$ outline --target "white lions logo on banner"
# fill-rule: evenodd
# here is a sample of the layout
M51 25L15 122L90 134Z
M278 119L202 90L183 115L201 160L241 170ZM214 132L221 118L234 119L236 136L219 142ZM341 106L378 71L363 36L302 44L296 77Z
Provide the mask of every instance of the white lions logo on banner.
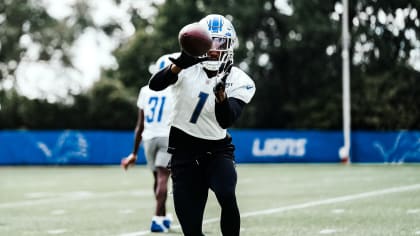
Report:
M260 139L254 139L252 152L254 156L290 156L301 157L305 155L306 151L306 147L307 139L302 139L304 138L299 139L285 138L284 139L280 138L268 138L263 141L262 146Z

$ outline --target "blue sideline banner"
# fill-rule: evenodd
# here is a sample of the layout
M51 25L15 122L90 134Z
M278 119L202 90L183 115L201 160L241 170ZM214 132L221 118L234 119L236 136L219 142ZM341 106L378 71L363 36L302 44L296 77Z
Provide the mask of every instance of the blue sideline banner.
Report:
M95 165L118 164L122 158L131 152L133 143L133 132L121 131L89 131L63 130L61 131L0 131L0 164L30 164L35 165L54 164ZM144 162L144 157L141 155L140 162ZM139 150L139 154L143 154L143 150Z
M340 162L338 151L342 144L342 138L338 132L322 132L316 131L312 132L308 131L303 132L295 131L261 131L252 130L248 131L234 131L230 132L236 146L236 159L238 163L244 162L249 163L269 163L286 162L290 163L309 162Z
M0 131L0 165L98 165L119 164L121 159L129 154L132 149L134 132L130 131L91 131L61 130L59 131ZM341 132L312 131L257 130L230 130L236 149L236 162L241 163L336 163L340 162L338 151L343 144L343 136ZM384 132L367 132L357 131L352 133L352 139L351 156L352 162L387 163L420 162L420 132L412 131ZM145 164L143 146L140 146L138 164Z

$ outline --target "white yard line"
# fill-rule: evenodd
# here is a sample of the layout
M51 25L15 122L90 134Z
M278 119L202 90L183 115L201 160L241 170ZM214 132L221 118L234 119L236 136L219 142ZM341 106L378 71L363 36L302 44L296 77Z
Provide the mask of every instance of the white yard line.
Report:
M282 207L263 210L250 212L241 214L241 218L253 217L254 216L274 214L292 210L302 209L312 207L337 203L367 198L376 196L380 196L388 194L404 192L409 191L416 190L420 189L420 184L414 184L416 185L411 185L391 188L361 193L357 194L347 195L339 197L326 199L322 200L287 206ZM136 236L147 235L152 233L148 230L143 231L121 234L118 236ZM218 222L220 218L209 218L211 219L204 220L203 224ZM176 225L170 228L174 229L179 229L181 225Z
M103 193L87 192L75 192L63 193L47 198L21 201L5 203L0 203L0 209L5 208L12 208L30 206L36 205L56 203L72 201L76 201L94 199L108 198L120 196L151 196L153 193L146 191L118 191L116 192Z

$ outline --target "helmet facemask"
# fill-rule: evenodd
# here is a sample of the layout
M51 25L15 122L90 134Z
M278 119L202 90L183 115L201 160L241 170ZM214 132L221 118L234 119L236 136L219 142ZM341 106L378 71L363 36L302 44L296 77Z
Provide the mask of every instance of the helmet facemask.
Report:
M204 67L208 70L213 71L217 71L221 70L228 61L232 61L233 63L233 40L227 37L213 37L213 42L212 47L209 51L209 52L205 54L206 57L210 57L211 59L207 61L203 61L202 63ZM219 57L215 58L211 56L214 51L218 52L218 56Z

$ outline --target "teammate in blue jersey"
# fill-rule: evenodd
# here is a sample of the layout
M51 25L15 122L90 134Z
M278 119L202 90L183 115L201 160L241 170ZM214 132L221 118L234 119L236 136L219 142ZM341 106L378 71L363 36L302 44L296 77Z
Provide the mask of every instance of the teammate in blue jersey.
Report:
M166 215L167 184L169 177L169 171L167 167L171 155L167 152L168 147L169 125L169 120L172 110L172 97L171 88L165 89L161 91L151 91L147 84L140 90L137 103L139 109L137 122L135 130L135 135L133 149L132 153L127 157L123 159L121 165L125 170L136 162L140 143L143 141L147 166L152 170L154 178L154 191L156 200L155 215L152 219L151 232L167 232L170 226L172 220L170 215ZM158 59L155 67L161 69L171 63L168 57L180 55L178 53L163 56Z
M174 107L172 115L168 152L172 153L171 165L171 172L175 210L184 234L188 236L195 236L204 235L202 231L202 222L209 189L213 191L221 207L221 231L224 236L238 236L240 229L240 215L236 198L237 175L234 160L234 147L231 136L227 132L227 128L233 125L240 115L245 105L250 102L255 92L255 86L253 80L244 72L236 67L232 67L234 46L237 41L236 33L231 22L221 15L208 15L200 21L209 31L213 39L212 47L203 57L193 57L183 52L177 58L171 58L172 64L152 76L149 82L149 87L153 90L162 90L168 87L172 87Z

